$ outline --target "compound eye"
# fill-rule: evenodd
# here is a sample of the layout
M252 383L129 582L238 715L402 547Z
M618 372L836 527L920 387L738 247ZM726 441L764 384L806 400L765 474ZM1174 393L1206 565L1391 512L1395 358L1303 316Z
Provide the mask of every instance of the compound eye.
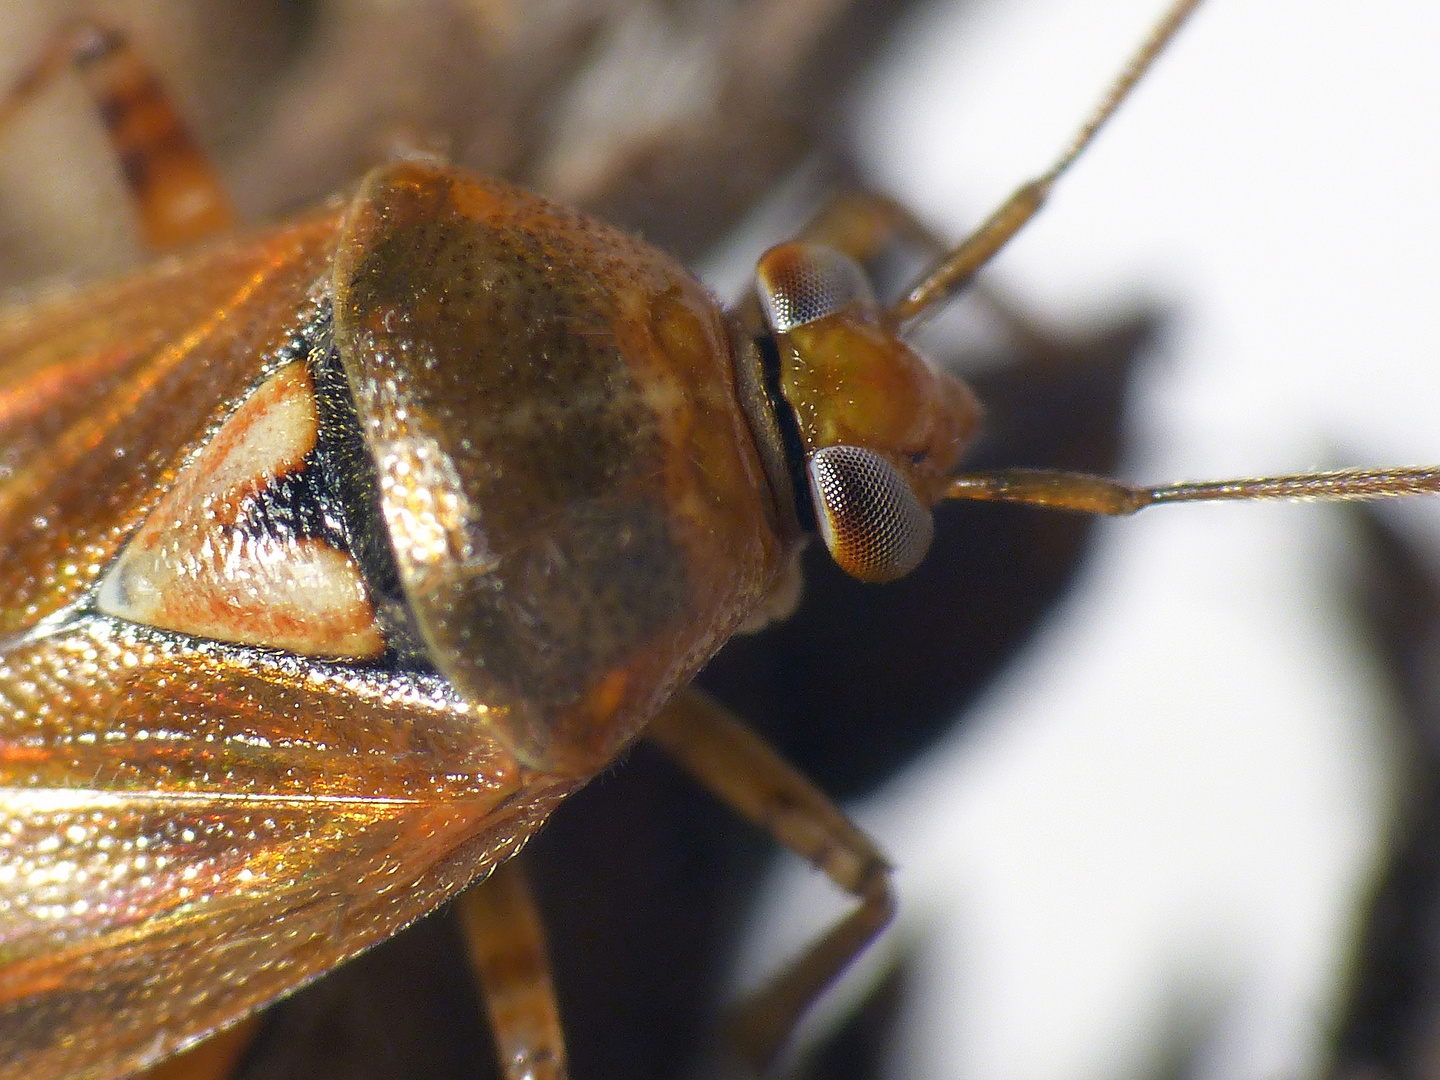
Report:
M841 252L821 245L793 242L772 248L762 256L757 265L757 288L769 327L773 333L783 333L850 308L859 308L870 322L878 317L878 309L868 277L857 262Z
M850 575L865 582L888 582L908 574L922 561L932 543L934 527L930 511L921 503L900 471L884 457L863 448L838 444L815 451L807 464L807 474L820 534L836 563Z

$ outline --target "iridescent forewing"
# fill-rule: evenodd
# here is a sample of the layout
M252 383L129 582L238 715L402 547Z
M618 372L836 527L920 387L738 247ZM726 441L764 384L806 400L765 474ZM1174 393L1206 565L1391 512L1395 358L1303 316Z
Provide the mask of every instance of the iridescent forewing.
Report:
M484 707L460 701L441 679L391 663L313 657L116 618L98 597L122 550L159 520L184 533L226 507L224 445L245 446L233 433L277 385L294 402L309 329L323 318L335 218L325 213L247 243L224 247L97 291L67 295L0 318L0 673L0 1077L111 1077L129 1072L252 1010L419 916L522 843L565 788L539 783L477 730ZM186 511L186 491L204 501L202 511Z
M335 219L326 213L249 242L238 242L186 261L170 261L109 286L0 311L0 548L6 555L0 566L0 636L14 635L75 600L91 587L134 527L153 508L183 459L264 371L292 357L297 330L313 317L318 300L309 294L329 262Z

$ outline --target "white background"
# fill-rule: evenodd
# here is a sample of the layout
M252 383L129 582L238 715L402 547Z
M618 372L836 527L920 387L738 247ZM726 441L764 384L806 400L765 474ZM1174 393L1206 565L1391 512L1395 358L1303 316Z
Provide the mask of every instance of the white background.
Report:
M1201 1074L1232 1078L1308 1076L1321 1066L1358 898L1371 881L1398 777L1387 687L1344 613L1351 546L1343 514L1313 505L1169 507L1105 525L1078 586L960 734L855 812L895 859L903 912L890 941L920 948L919 982L894 1055L894 1076L1086 1080L1141 1075L1160 1051L1158 1030L1179 1020L1207 1032ZM1137 481L1192 479L1331 466L1440 462L1440 59L1440 10L1428 4L1211 0L1035 222L996 263L997 280L1060 329L1097 324L1106 312L1159 301L1176 316L1141 378L1124 473ZM1042 170L1158 13L1157 0L984 0L938 8L914 23L853 119L871 173L950 235L959 235L1021 180ZM790 866L762 901L741 982L753 979L841 906L810 872ZM1412 505L1400 516L1418 539L1440 540L1436 508Z

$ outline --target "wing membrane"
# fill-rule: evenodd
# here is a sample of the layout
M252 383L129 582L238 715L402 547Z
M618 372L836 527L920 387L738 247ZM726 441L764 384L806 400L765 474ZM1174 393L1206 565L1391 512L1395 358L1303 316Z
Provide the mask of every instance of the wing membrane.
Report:
M405 925L517 848L569 788L526 774L487 736L484 709L463 702L437 677L308 662L251 648L203 642L89 614L57 632L16 639L0 657L0 1077L119 1076L246 1013Z
M337 216L333 208L268 233L163 264L130 279L0 314L0 757L0 1079L117 1078L196 1040L401 928L518 848L572 785L528 773L494 742L487 706L462 700L437 676L305 658L143 627L93 610L94 583L210 435L264 376L301 355L326 303Z

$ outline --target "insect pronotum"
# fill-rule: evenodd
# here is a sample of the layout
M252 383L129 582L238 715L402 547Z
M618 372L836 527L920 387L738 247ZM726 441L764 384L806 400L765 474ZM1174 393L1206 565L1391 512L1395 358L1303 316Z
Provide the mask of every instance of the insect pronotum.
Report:
M909 355L872 342L885 323L907 321L933 300L877 310L848 262L816 249L790 247L766 256L760 285L774 339L738 362L753 407L774 379L798 412L798 430L664 373L638 413L610 404L611 381L578 388L584 424L540 396L549 370L516 365L474 397L475 374L446 369L463 344L536 355L589 379L598 357L624 356L634 379L661 355L687 371L723 342L683 279L633 243L521 196L417 159L372 174L353 201L196 266L195 281L153 278L88 297L109 321L104 335L72 305L19 317L12 360L53 410L20 395L7 497L17 524L10 635L12 888L5 896L18 921L6 972L14 1068L113 1073L187 1041L215 1020L383 932L515 847L559 796L610 758L752 605L777 612L790 498L817 504L827 545L856 575L882 580L908 571L929 538L917 497L1009 499L1115 512L1152 502L1242 494L1361 494L1435 489L1430 470L1144 491L1082 478L1015 473L944 479L975 417L963 389L920 382L949 405L919 433L907 408L897 436L876 437L871 414L831 416L806 394L807 372L840 343L865 345L908 373L877 397L879 410L912 393ZM749 764L709 778L763 819L776 812L746 788L762 756L703 705L689 704L660 729L664 741L702 771L730 752ZM866 937L884 911L874 859L837 818L812 852L869 902L851 936ZM194 381L174 382L173 364L193 342L231 337L225 356L268 355L256 378L235 382L216 353ZM197 413L196 393L225 406L167 451L145 428ZM776 508L724 506L761 463ZM517 1052L556 1052L542 1017L524 1016ZM590 452L549 467L545 433L562 428ZM222 589L257 543L262 555L246 597ZM523 391L498 417L504 440L476 421L482 403ZM767 1053L794 1009L771 1002L782 1019L748 1029ZM512 268L466 292L475 246L482 265ZM45 378L82 349L89 380ZM104 37L77 39L82 56L105 64L114 46ZM319 474L341 490L317 493L273 477ZM356 775L336 775L326 757L349 741ZM697 426L689 398L735 420ZM97 443L134 466L128 473L93 455ZM373 503L390 536L354 518ZM490 310L492 284L523 287ZM667 551L679 535L691 561L683 569ZM144 376L131 387L123 374L145 352ZM715 439L729 427L742 434L738 453ZM187 331L183 339L146 341L159 328ZM636 438L658 439L639 467ZM104 407L78 412L74 394ZM165 987L145 981L158 962Z

